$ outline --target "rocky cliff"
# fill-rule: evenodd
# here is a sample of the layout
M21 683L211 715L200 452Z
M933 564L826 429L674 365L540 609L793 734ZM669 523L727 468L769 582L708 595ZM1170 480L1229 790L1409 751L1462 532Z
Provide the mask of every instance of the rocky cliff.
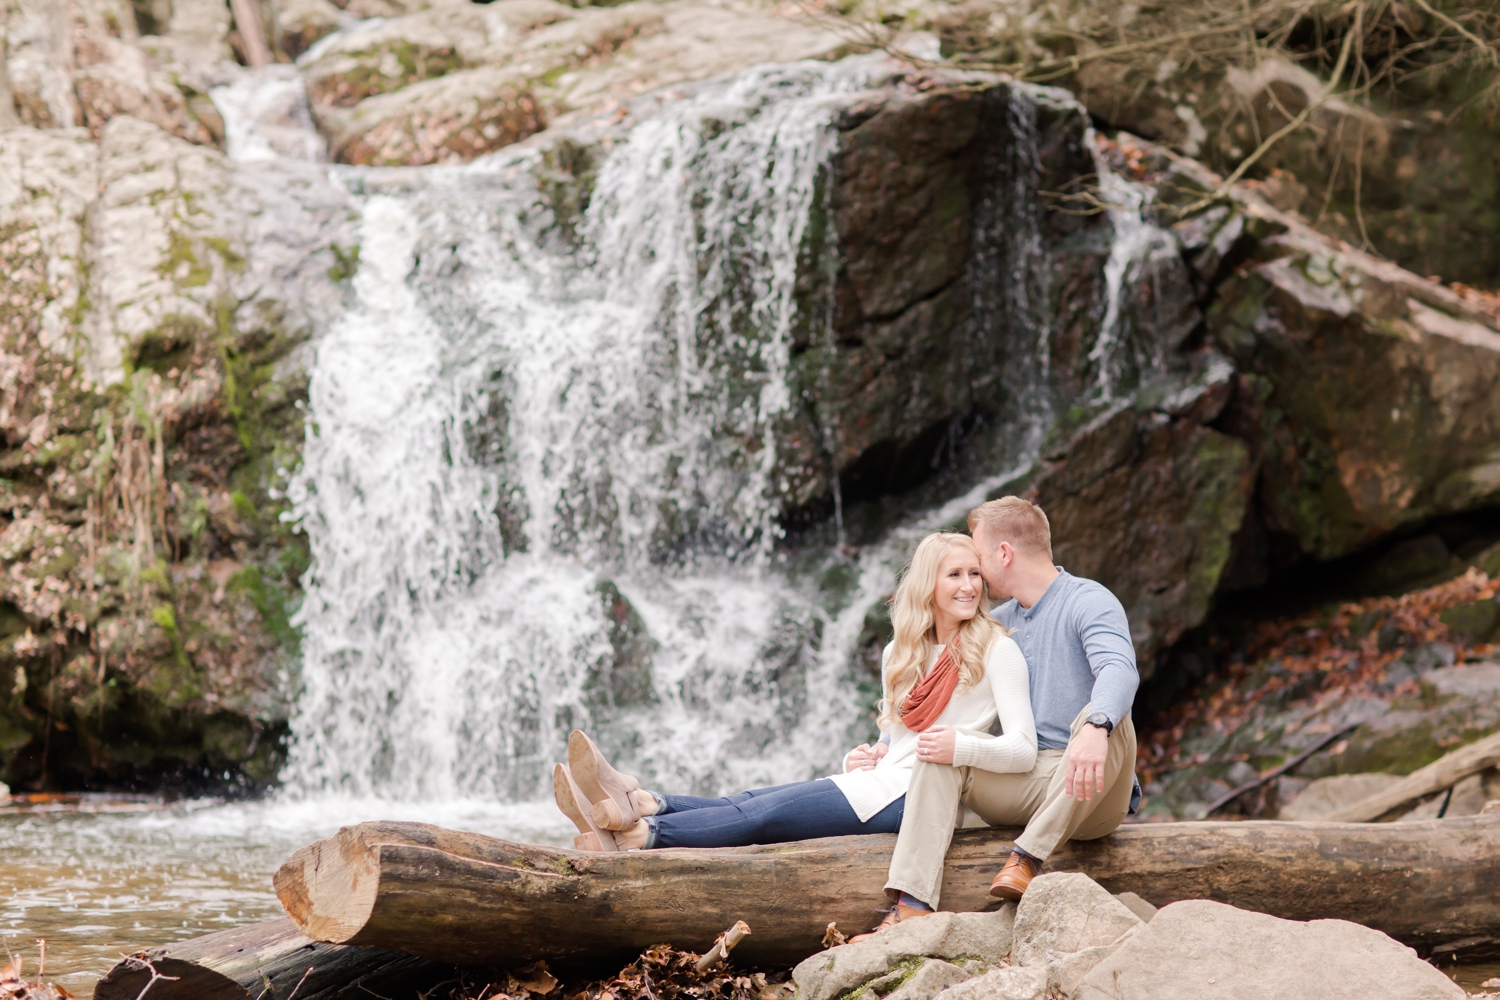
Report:
M302 451L308 353L345 307L360 255L353 202L360 181L314 160L440 169L515 146L536 191L539 244L570 253L607 150L698 81L767 61L843 58L860 44L793 9L671 0L573 8L545 0L264 4L261 14L291 102L282 110L248 107L246 33L215 0L12 0L4 7L10 126L0 137L0 254L8 280L0 325L0 529L0 776L14 785L256 787L274 779L298 682L296 610L308 551L284 492ZM1492 299L1402 270L1306 223L1259 181L1216 196L1218 177L1199 162L1107 124L1180 140L1083 95L929 65L931 38L916 37L870 89L840 97L831 156L796 254L796 306L786 378L795 395L773 426L775 502L788 554L874 544L901 510L973 492L1030 491L1052 514L1062 564L1111 585L1128 607L1145 674L1227 593L1261 587L1281 573L1373 550L1441 518L1492 510L1500 500L1500 334ZM702 334L725 362L713 391L749 399L759 383L753 289L733 289ZM729 543L688 505L651 544L661 561ZM729 421L711 430L747 468L764 443ZM650 644L627 602L611 598L630 656ZM235 122L281 115L289 128L237 137ZM494 512L512 540L525 513L501 503ZM494 451L504 453L504 413L496 414ZM292 127L303 114L323 140Z

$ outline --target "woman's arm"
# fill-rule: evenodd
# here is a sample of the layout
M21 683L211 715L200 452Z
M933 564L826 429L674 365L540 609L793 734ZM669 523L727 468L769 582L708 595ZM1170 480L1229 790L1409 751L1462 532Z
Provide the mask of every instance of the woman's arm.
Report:
M863 744L848 752L843 759L843 769L845 773L856 770L873 768L889 749L892 734L887 730L882 730L878 742L872 746ZM887 695L888 685L886 676L893 644L887 644L882 655L882 702Z
M986 654L986 679L997 709L1003 735L988 738L961 732L957 734L953 761L956 766L974 766L994 772L1009 773L1030 771L1035 765L1037 750L1035 723L1030 698L1027 664L1017 644L1007 637L995 640Z

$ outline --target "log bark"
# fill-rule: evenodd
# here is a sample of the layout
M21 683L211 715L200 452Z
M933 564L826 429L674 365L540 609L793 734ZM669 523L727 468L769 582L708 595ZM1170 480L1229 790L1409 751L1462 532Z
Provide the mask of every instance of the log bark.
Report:
M1364 822L1379 819L1423 797L1450 787L1462 779L1500 763L1500 732L1460 748L1409 775L1400 782L1383 791L1344 808L1326 818L1332 822Z
M722 928L743 917L756 931L735 952L745 964L789 964L819 950L829 922L862 931L879 920L894 835L850 837L746 848L594 854L514 843L420 824L368 822L297 851L274 876L277 895L303 932L319 940L401 949L451 963L507 966L575 957L626 959L656 943L705 952ZM1420 948L1466 937L1500 934L1500 815L1378 825L1253 821L1127 825L1099 841L1068 843L1048 860L1047 870L1083 871L1114 892L1132 891L1159 907L1181 899L1209 898L1291 919L1345 918L1376 928ZM942 901L945 908L976 911L992 904L987 890L1019 830L960 830L948 855Z
M152 977L146 961L164 978L154 982L147 996L152 1000L289 1000L294 991L296 1000L372 1000L368 987L383 996L412 995L413 990L425 990L452 974L451 967L397 951L316 942L299 933L292 921L284 918L206 935L138 954L141 961L123 960L95 985L94 1000L136 1000Z

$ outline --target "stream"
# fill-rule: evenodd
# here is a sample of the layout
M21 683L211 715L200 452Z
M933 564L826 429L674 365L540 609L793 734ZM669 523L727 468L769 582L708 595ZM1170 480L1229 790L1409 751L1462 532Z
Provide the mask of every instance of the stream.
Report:
M203 800L136 806L126 811L45 810L0 814L0 943L23 958L30 975L36 972L37 938L47 940L47 976L80 997L90 996L94 982L125 954L244 924L284 916L270 885L273 873L292 851L351 822L376 819L418 820L495 836L546 844L569 844L574 830L550 802L503 805L485 801L416 806L374 801L226 803Z

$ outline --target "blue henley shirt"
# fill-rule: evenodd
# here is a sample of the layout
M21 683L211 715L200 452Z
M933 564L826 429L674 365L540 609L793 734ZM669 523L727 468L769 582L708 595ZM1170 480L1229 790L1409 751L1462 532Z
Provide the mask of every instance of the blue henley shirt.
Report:
M1092 580L1076 577L1059 568L1059 575L1031 608L1024 608L1013 598L993 610L993 617L1008 628L1027 660L1039 749L1065 749L1069 741L1070 728L1079 711L1088 703L1116 724L1129 713L1140 681L1125 611L1119 600L1104 586Z

